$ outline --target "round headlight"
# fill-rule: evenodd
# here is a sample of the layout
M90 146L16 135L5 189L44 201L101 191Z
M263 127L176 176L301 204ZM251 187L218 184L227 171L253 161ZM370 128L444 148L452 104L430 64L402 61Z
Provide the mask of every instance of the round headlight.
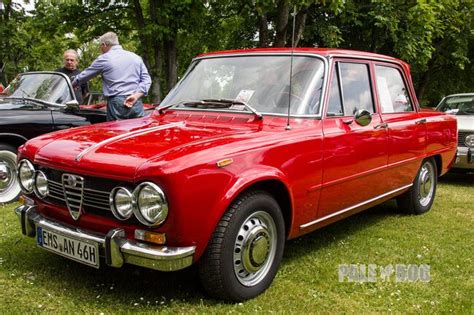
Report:
M113 213L116 218L120 220L126 220L130 218L133 212L133 196L131 192L127 189L123 187L117 187L112 190L110 197L110 205Z
M34 189L35 171L34 166L27 160L25 159L20 161L18 168L18 177L20 185L24 193L30 194L33 190Z
M474 147L474 135L468 135L465 139L465 143L467 147Z
M142 223L149 226L153 226L158 225L164 222L168 214L168 204L165 196L163 192L155 183L145 182L136 187L134 194L136 202L135 214L138 220Z
M42 171L38 171L36 172L35 181L35 193L36 193L38 197L43 198L47 197L49 194L48 181L46 176Z

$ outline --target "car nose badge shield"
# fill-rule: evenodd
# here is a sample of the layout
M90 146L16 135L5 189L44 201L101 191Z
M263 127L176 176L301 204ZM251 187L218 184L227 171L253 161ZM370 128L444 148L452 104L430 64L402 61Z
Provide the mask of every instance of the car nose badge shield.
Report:
M81 214L82 210L83 197L84 181L82 177L75 175L66 173L62 175L62 183L64 196L69 212L71 216L74 220L78 220Z

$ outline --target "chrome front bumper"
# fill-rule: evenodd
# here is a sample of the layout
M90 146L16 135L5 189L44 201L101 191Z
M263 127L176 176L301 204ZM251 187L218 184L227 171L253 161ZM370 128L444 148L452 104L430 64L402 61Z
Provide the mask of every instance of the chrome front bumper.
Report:
M36 206L26 204L14 209L19 218L21 225L22 233L27 236L32 237L36 236L37 227L41 227L59 234L86 242L93 242L98 243L100 249L104 254L106 264L113 267L121 267L126 263L162 271L172 271L182 269L191 265L194 252L195 252L195 246L183 247L170 247L153 245L128 239L125 236L125 231L119 228L111 230L105 235L92 232L74 227L46 218L36 211Z
M472 169L474 169L474 150L471 148L462 147L458 147L457 151L455 165L454 163L453 168Z

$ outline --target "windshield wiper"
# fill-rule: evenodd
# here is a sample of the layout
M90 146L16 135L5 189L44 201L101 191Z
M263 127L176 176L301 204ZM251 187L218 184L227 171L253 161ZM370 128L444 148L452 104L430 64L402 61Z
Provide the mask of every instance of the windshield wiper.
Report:
M176 106L182 105L187 107L202 108L228 108L234 105L242 105L255 115L259 119L263 119L263 115L260 113L247 103L243 101L231 99L227 99L213 99L193 100L179 101L181 102L168 104L157 108L158 111L161 115L167 109L171 107Z
M222 99L204 99L199 101L187 102L182 103L185 106L191 107L195 107L228 108L234 105L242 105L251 112L259 119L263 119L263 115L247 103L243 101L239 100L220 98Z
M189 103L191 104L200 101L192 101L186 100L188 101L181 101L176 103L172 103L162 106L157 107L156 110L160 113L158 114L163 114L165 110L174 106L177 106Z
M50 105L50 104L44 101L29 97L7 97L4 99L9 99L18 100L22 101L24 104L31 103L37 104L39 105L46 106Z

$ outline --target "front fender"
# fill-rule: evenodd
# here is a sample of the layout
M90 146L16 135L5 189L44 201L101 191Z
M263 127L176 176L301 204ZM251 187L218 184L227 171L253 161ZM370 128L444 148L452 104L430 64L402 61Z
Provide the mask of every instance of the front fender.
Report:
M218 168L214 165L208 165L204 168L199 167L194 170L190 170L161 182L166 187L170 187L169 191L170 215L169 219L163 228L169 236L170 245L175 246L196 246L196 250L194 260L198 260L205 250L209 241L221 218L232 203L242 192L259 183L270 180L282 183L291 195L286 176L279 170L273 167L262 165L244 169L237 166L226 168Z

